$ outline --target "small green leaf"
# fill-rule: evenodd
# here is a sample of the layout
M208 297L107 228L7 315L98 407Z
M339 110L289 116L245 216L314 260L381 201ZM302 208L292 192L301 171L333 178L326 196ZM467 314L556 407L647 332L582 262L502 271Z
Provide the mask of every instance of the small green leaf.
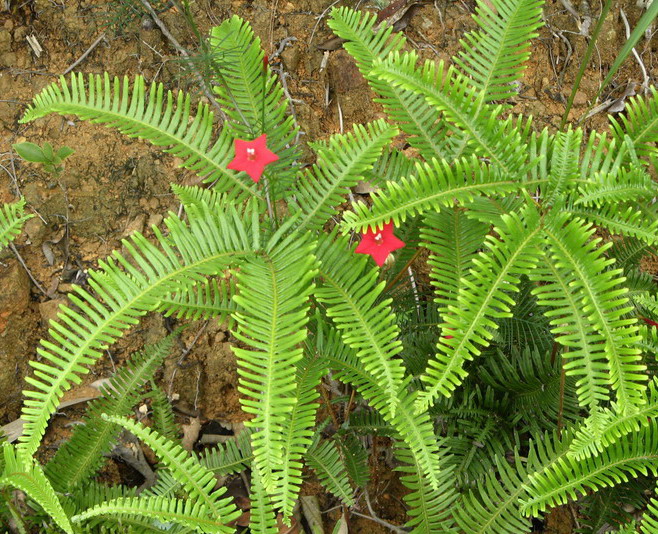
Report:
M27 161L38 163L46 163L48 160L39 146L33 143L29 142L25 142L12 145L14 149L18 153L20 157Z
M43 155L44 155L48 162L54 162L55 156L54 157L54 152L52 146L49 142L45 142L42 148Z
M56 156L62 160L64 160L75 152L72 148L65 146L63 146L57 151Z

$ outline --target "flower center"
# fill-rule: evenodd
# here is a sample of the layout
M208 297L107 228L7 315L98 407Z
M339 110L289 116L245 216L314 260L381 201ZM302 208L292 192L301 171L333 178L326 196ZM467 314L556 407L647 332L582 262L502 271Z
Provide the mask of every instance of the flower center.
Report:
M256 152L254 148L247 148L246 151L248 160L252 161L256 159Z
M383 237L381 232L375 235L374 240L377 244L382 244L383 240Z

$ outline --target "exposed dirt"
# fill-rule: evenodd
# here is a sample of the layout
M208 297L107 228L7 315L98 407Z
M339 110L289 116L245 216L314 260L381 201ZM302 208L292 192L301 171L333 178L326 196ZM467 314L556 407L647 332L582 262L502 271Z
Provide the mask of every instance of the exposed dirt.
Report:
M31 281L11 250L0 255L0 392L0 424L19 416L21 380L28 370L27 361L35 357L37 340L46 334L46 325L75 282L84 282L84 272L121 245L120 240L136 230L150 234L150 225L160 223L167 211L178 209L168 184L193 183L193 176L177 168L178 161L143 142L127 138L100 126L54 115L23 126L18 121L32 97L83 54L102 33L106 35L76 69L83 72L142 75L149 81L161 81L169 88L190 88L191 77L182 78L176 52L158 29L146 18L124 28L121 36L102 26L103 16L114 8L103 1L13 0L11 10L0 11L0 201L9 202L24 194L34 217L15 246L41 290ZM284 71L298 121L308 140L323 138L354 122L365 123L383 115L347 53L342 50L327 52L327 68L321 69L324 53L315 46L331 37L325 23L330 0L222 1L200 0L193 5L201 33L235 13L249 20L272 58L284 38L295 38L282 50L280 68ZM222 325L195 323L185 332L179 352L168 361L159 379L167 392L176 395L180 412L234 424L244 420L238 401L235 357L230 349L230 335ZM558 0L547 1L546 26L534 42L533 55L513 111L535 116L536 127L557 128L586 44L573 17ZM473 0L421 2L410 11L404 30L411 44L427 58L449 59L457 50L459 38L472 27ZM622 6L632 27L641 15L633 0L618 1L607 20L596 52L575 99L571 119L582 115L625 40L625 29L619 15ZM33 165L21 163L11 149L11 143L27 141L73 147L77 152L66 161L66 169L58 181ZM89 381L107 376L130 352L166 334L165 320L153 315L109 352L90 373ZM403 522L402 488L385 463L377 461L374 475L388 480L371 490L374 507L381 518L397 523ZM604 96L620 97L628 84L644 81L636 61L630 58ZM172 33L184 46L194 49L194 36L179 14L172 9L159 15ZM642 41L638 49L652 83L658 78L657 39ZM384 527L353 517L353 532L386 532ZM585 123L589 127L604 128L608 119L600 113ZM44 51L37 58L26 38L35 37ZM595 19L600 5L592 1L591 16ZM179 362L180 356L193 344L193 349ZM375 3L359 2L372 10ZM570 532L563 526L551 532ZM49 440L62 439L60 431Z

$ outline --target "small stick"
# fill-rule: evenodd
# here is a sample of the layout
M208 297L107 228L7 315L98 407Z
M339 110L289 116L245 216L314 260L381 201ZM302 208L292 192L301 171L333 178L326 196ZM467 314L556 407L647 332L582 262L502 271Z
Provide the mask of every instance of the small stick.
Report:
M644 64L640 56L634 46L632 52L638 63L643 74L644 81L642 85L643 93L647 94L649 85L649 78ZM622 18L625 28L626 34L626 39L630 38L631 33L628 21L625 13L623 9L620 9L620 14Z
M105 37L105 32L102 32L98 37L82 55L64 71L64 75L68 74L71 71L87 58L87 57L98 45Z

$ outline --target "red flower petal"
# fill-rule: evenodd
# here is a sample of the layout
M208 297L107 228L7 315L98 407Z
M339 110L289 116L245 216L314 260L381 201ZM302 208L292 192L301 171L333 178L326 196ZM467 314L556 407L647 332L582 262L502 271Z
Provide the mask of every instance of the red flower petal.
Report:
M279 159L280 158L266 147L267 134L263 134L252 141L246 141L239 139L234 139L234 145L235 155L233 159L227 166L228 169L245 172L251 177L254 182L259 182L264 170L265 166Z
M385 224L381 230L374 231L370 229L364 233L361 241L355 250L356 253L372 255L371 256L380 268L385 262L389 254L393 251L404 247L405 243L396 237L393 233L393 223L390 222Z

